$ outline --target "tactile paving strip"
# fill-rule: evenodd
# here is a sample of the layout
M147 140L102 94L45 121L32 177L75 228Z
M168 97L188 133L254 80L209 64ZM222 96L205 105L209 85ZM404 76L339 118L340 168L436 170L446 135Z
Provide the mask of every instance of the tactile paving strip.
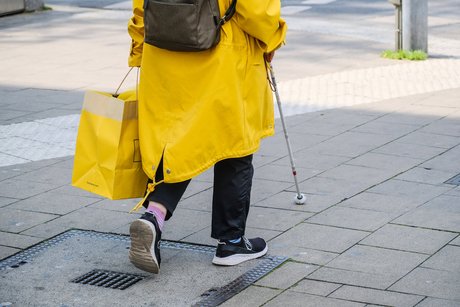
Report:
M286 261L286 257L271 256L267 255L261 258L261 262L255 267L251 269L225 286L210 289L201 295L202 299L192 306L217 306L240 292L267 274ZM57 245L70 238L83 236L88 237L95 237L104 239L121 241L129 244L130 240L129 236L124 235L73 229L56 236L0 261L0 271L10 267L18 267L25 264L39 254L51 247ZM215 247L169 241L161 241L162 248L177 249L198 252L209 254L215 254Z

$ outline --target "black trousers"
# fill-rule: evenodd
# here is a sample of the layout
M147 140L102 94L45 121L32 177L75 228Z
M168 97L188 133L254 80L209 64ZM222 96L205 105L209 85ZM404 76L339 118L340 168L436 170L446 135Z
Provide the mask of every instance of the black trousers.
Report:
M211 237L221 240L227 240L239 238L245 234L246 222L248 216L250 205L250 198L254 169L252 163L253 156L250 155L245 157L222 160L215 164L214 169L213 199L212 202L212 222ZM148 201L156 202L165 206L167 210L167 214L166 219L169 219L173 214L190 181L190 180L177 183L162 183L156 186L155 190L150 194L143 206L148 207ZM155 180L159 181L163 179L163 174L157 171ZM162 161L157 169L163 170Z

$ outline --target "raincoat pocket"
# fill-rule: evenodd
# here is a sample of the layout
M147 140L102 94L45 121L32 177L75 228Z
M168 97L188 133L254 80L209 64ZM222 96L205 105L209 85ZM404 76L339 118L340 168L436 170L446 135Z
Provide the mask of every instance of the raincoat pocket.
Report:
M86 92L83 105L78 132L72 180L72 185L85 190L111 199L136 198L144 196L147 179L142 167L139 144L136 91L132 90L121 94L116 98L108 93L92 91Z

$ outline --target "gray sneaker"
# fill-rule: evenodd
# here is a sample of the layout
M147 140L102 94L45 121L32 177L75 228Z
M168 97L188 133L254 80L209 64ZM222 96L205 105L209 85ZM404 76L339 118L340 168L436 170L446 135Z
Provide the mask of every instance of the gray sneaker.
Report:
M138 219L133 222L130 227L131 246L129 252L129 259L133 265L142 270L157 274L159 272L161 260L159 246L161 238L161 232L159 229L158 224L154 215L146 212Z

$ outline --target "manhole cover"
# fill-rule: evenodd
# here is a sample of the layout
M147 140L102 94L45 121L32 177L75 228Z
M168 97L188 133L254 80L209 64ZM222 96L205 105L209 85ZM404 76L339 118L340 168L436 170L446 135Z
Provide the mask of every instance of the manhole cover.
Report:
M12 306L40 305L61 306L106 306L125 305L138 306L142 305L169 306L216 306L232 297L286 261L285 257L268 256L233 267L212 266L211 261L215 251L214 247L167 241L161 241L162 264L160 274L156 275L140 271L130 264L127 255L130 241L129 236L81 230L71 230L0 261L0 298L4 301L12 302Z

